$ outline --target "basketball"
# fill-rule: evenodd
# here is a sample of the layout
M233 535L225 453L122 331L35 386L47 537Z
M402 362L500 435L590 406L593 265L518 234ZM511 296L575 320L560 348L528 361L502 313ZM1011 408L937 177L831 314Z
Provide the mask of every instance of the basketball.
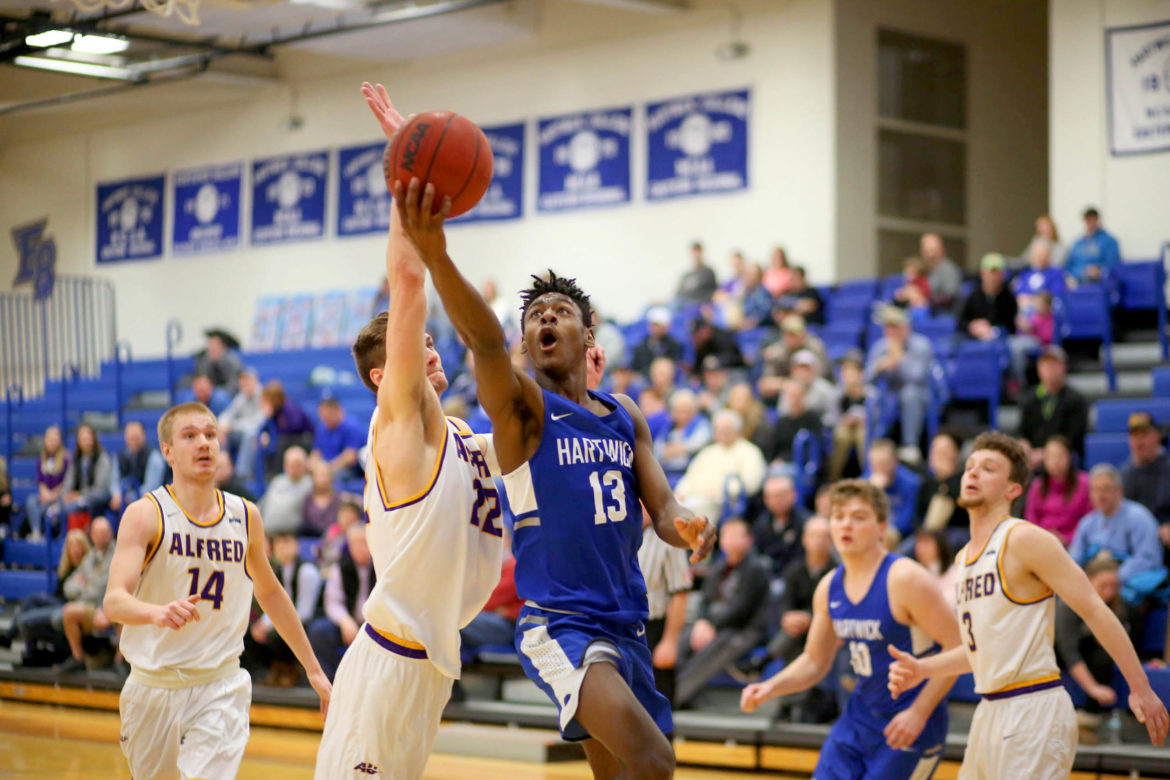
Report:
M429 111L412 116L397 132L387 146L383 161L387 185L393 191L394 183L399 180L405 189L413 178L418 178L422 187L431 182L435 189L435 209L440 208L444 196L451 199L450 217L455 217L468 211L482 198L492 178L493 158L487 138L479 127L467 118L449 111Z

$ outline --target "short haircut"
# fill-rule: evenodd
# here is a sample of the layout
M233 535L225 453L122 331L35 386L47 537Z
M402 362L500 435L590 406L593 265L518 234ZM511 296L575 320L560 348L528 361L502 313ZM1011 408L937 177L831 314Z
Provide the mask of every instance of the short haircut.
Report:
M290 529L282 529L280 530L273 531L269 534L270 538L270 542L275 542L275 540L282 538L292 538L296 540L297 536L294 530Z
M713 424L717 424L721 420L726 420L729 424L733 425L738 432L742 433L744 426L743 418L737 411L725 408L716 412L713 419Z
M261 392L262 399L267 400L275 410L283 407L287 399L282 383L278 380L270 380L263 388Z
M338 398L331 396L320 399L319 406L323 406L340 409L341 405Z
M881 438L872 442L870 446L870 451L877 449L887 450L892 453L896 454L897 446L893 440L886 438Z
M348 509L354 512L358 516L359 520L364 519L364 510L361 504L353 500L343 500L339 503L338 510L339 513L342 509Z
M835 507L846 502L851 499L858 498L871 506L875 513L879 523L887 522L889 515L889 500L884 491L867 481L860 479L849 479L839 481L833 484L830 493L830 506Z
M1022 445L1013 437L998 431L988 431L979 435L975 440L972 446L972 452L987 450L999 453L1009 461L1010 467L1010 480L1022 487L1027 487L1029 475L1028 457Z
M1120 569L1120 564L1114 557L1103 555L1097 555L1088 562L1085 566L1085 570L1086 576L1091 577L1103 572L1116 572Z
M951 428L940 428L936 433L934 438L944 437L950 439L958 451L962 452L963 440L959 432Z
M351 350L360 379L367 388L376 394L378 389L369 376L370 371L375 368L384 367L386 358L385 339L389 313L384 311L371 319L360 331L353 344Z
M190 413L198 413L208 415L213 421L217 420L215 414L203 403L193 401L176 405L167 410L160 419L157 427L158 439L160 443L172 444L174 420L180 415Z
M720 522L718 527L721 530L729 525L738 524L742 525L748 535L753 535L751 525L742 515L732 515L725 518Z
M1103 476L1107 477L1119 488L1122 484L1122 478L1119 470L1111 464L1103 463L1093 467L1090 472L1090 480Z
M527 312L534 301L547 294L560 294L572 300L580 310L582 321L586 329L592 327L593 308L589 296L577 285L576 280L558 276L549 268L547 279L533 275L533 284L528 288L521 291L522 310L522 318L526 318Z
M1099 217L1099 212L1095 207L1091 206L1084 210L1081 218Z

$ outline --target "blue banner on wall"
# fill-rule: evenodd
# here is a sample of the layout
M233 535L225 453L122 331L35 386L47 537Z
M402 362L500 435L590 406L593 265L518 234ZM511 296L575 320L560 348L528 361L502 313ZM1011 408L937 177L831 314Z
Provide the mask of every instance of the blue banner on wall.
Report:
M165 176L161 175L97 184L96 260L99 264L141 259L160 258L163 253L164 198Z
M687 96L647 105L647 143L648 157L646 198L654 200L739 190L748 186L747 151L748 118L750 111L750 95L748 90L731 92L710 93Z
M488 140L493 156L493 177L488 189L479 203L467 213L450 221L455 224L482 221L501 221L518 219L523 216L524 169L525 147L525 123L481 128Z
M251 243L257 245L320 238L325 234L326 185L328 178L329 154L325 151L256 160L252 167L252 214Z
M549 212L625 203L630 200L630 137L632 125L632 108L615 109L581 113L540 120L538 127L539 158L540 162L538 210Z
M240 222L242 163L236 162L227 164L177 171L172 181L173 207L172 252L177 255L183 255L234 249L240 245Z
M337 231L342 236L386 232L389 224L391 197L386 183L382 162L386 143L378 143L344 148L339 150L339 177Z

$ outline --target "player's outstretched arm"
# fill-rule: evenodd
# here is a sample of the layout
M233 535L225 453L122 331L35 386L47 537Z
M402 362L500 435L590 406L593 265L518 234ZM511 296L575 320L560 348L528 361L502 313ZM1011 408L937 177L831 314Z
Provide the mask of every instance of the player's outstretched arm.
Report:
M713 549L716 537L714 523L689 511L677 500L661 466L654 454L652 437L643 413L633 400L624 395L614 396L631 415L635 426L634 471L638 484L641 500L649 513L657 535L671 546L692 549L691 562L697 562L708 556Z
M322 717L327 712L331 691L331 685L314 654L295 607L289 596L276 577L264 552L264 532L262 520L256 505L247 501L249 546L246 556L247 570L252 577L255 598L262 610L269 618L280 636L294 653L306 672L309 682L320 697Z
M890 573L889 591L897 601L897 612L905 611L908 625L916 625L945 650L958 647L960 642L959 628L953 611L946 603L936 581L921 565L909 559L899 559L893 566ZM908 749L919 736L927 720L954 684L955 676L950 675L931 678L918 694L913 703L893 718L884 731L887 743L893 749Z
M1007 552L1053 591L1085 622L1101 645L1115 661L1130 687L1129 705L1137 719L1146 725L1152 744L1160 745L1165 741L1170 722L1166 707L1152 690L1145 672L1129 638L1117 617L1099 597L1084 572L1072 559L1054 536L1035 526L1021 524L1014 529Z
M746 713L752 713L766 700L808 689L821 680L830 670L837 650L838 639L829 616L828 603L828 590L833 573L829 572L821 579L814 593L813 604L813 615L803 652L779 673L766 681L749 685L741 693L741 710Z
M102 606L104 614L110 621L130 625L152 625L178 630L188 623L200 619L196 605L200 596L194 595L162 605L147 603L135 597L140 575L148 559L163 542L161 538L162 524L156 505L144 497L131 504L126 510L121 521Z

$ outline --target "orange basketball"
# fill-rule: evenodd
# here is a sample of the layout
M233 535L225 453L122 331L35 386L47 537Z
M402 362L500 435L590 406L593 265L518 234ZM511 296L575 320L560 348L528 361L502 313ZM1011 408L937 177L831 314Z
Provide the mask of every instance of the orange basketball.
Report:
M487 138L478 126L463 116L447 111L431 111L414 115L395 133L384 154L384 168L387 184L393 192L394 181L401 181L405 190L412 178L418 178L422 187L431 182L435 189L435 210L440 207L444 197L451 197L450 217L458 216L470 210L484 195L492 177L493 157Z

